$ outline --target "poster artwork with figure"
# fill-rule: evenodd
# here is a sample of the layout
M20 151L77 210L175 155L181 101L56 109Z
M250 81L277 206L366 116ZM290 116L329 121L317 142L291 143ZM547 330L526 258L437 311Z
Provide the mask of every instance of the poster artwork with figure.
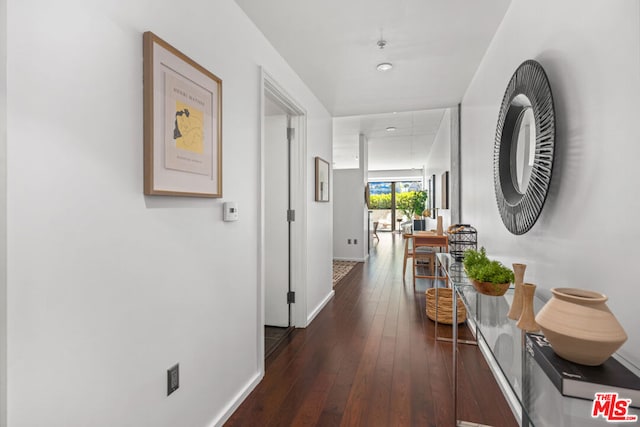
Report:
M145 32L143 36L144 124L144 194L201 197L222 197L222 143L221 139L222 91L222 81L209 71L151 32Z

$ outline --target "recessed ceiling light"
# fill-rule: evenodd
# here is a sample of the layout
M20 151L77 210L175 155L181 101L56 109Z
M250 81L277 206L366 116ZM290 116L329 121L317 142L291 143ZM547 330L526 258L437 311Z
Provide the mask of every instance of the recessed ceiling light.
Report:
M393 67L392 63L386 62L385 62L377 65L377 70L380 71L387 71L392 69Z
M390 126L386 128L387 133L388 132L391 132L396 131L397 128L393 126Z

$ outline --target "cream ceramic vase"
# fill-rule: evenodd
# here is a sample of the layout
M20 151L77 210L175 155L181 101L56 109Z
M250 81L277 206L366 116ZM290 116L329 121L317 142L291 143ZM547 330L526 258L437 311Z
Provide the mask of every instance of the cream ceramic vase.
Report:
M513 320L518 320L522 311L523 302L522 297L522 285L524 281L524 274L526 269L526 265L522 264L514 263L512 265L514 273L515 281L515 288L514 295L511 307L507 317Z
M549 300L538 314L535 319L554 350L559 356L576 363L592 366L600 365L610 357L627 339L627 335L618 321L606 305L607 296L596 292L573 288L552 288L553 297Z

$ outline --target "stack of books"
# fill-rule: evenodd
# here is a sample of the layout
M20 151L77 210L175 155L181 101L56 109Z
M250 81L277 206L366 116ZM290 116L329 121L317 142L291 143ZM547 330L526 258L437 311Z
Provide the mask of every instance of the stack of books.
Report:
M560 357L553 350L550 344L543 335L526 333L526 348L562 395L573 397L594 400L595 393L610 392L617 392L619 396L632 400L631 406L640 408L640 378L622 364L612 357L600 366L587 366L574 363Z

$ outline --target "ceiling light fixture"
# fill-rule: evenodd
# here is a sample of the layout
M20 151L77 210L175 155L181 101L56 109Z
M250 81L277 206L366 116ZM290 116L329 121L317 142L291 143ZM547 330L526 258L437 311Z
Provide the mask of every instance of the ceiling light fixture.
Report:
M392 63L388 62L382 62L377 65L377 70L383 72L391 70L393 67ZM382 28L381 31L380 38L376 43L379 49L382 50L386 47L387 43L387 42L383 37L382 32Z
M390 126L386 128L387 133L388 132L392 132L396 131L397 128L393 126Z

